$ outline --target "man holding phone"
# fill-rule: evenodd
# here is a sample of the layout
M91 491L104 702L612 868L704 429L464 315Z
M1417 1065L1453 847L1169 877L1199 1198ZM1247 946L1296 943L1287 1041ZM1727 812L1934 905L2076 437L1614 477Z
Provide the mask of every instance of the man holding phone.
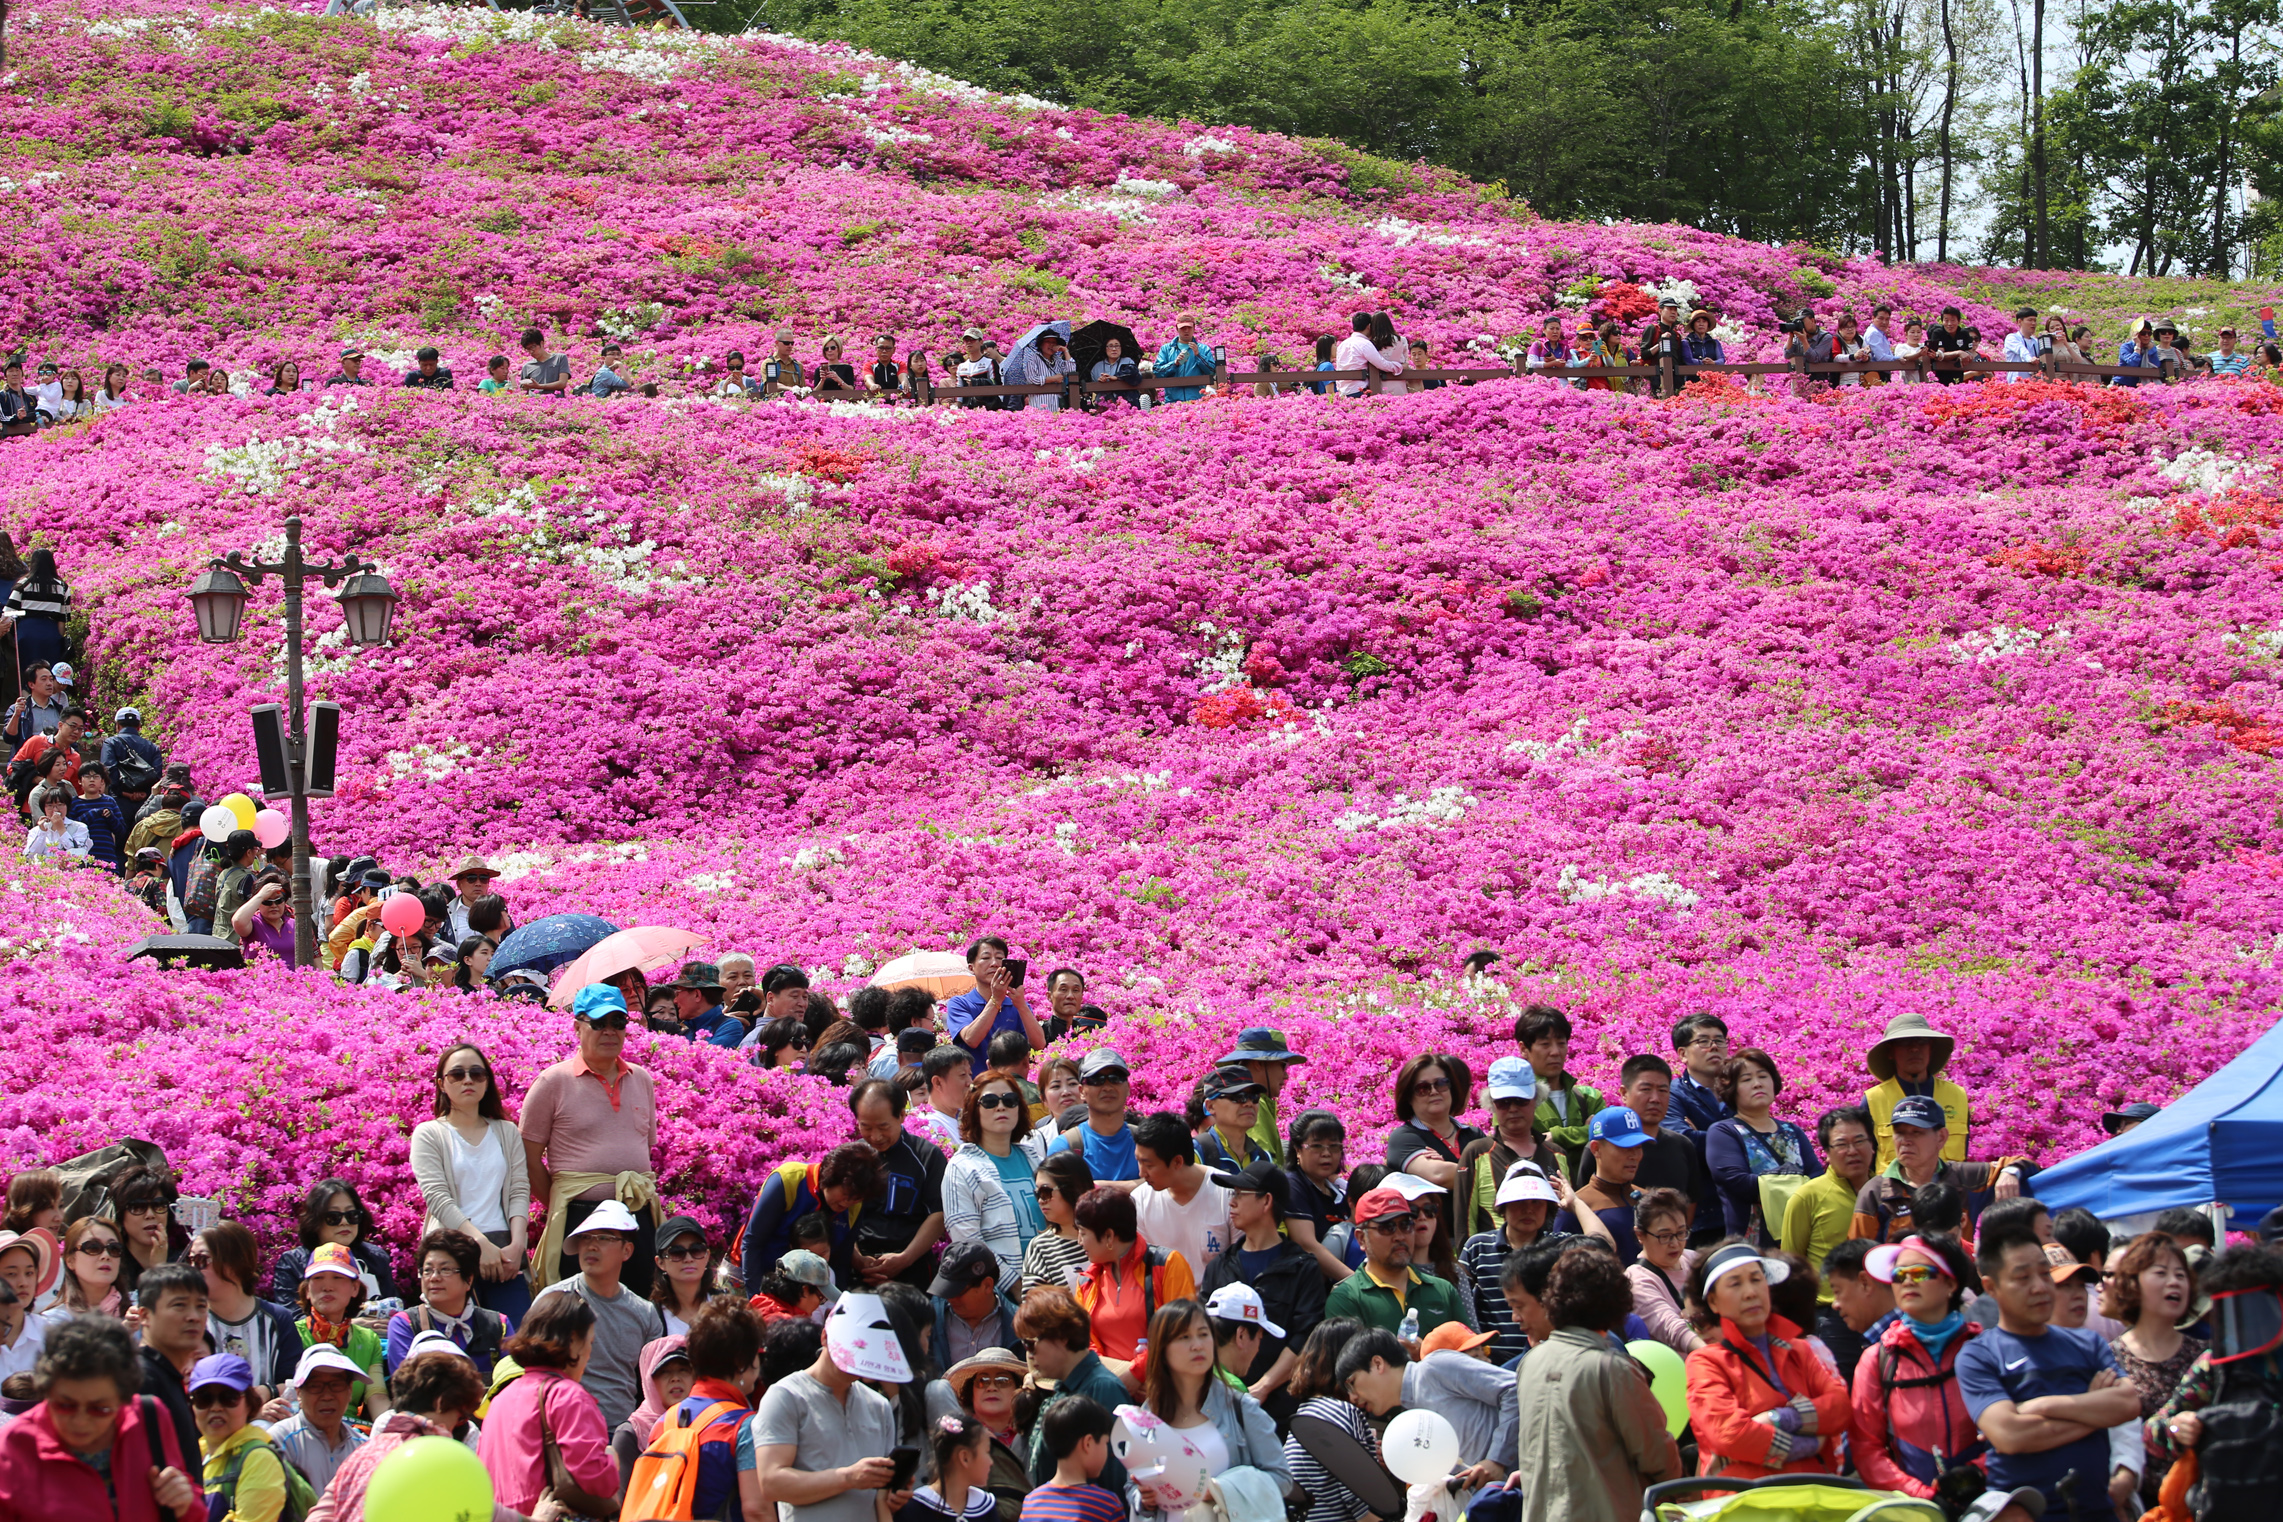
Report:
M965 959L976 985L972 991L954 996L946 1004L946 1024L956 1044L968 1054L972 1072L979 1075L988 1064L988 1051L993 1035L1009 1031L1021 1031L1035 1052L1047 1044L1046 1034L1029 1006L1025 984L1028 962L1009 958L1008 943L999 936L985 936L968 946Z

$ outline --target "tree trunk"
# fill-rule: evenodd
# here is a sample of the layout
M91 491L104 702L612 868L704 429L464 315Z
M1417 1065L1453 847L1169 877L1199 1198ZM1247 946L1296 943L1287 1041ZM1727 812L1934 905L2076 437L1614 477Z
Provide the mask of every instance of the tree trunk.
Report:
M2220 116L2212 240L2214 277L2223 281L2229 278L2232 263L2226 234L2231 172L2231 130L2236 108L2235 94L2240 84L2241 19L2234 17L2230 30L2230 54L2228 70L2219 93Z
M2048 183L2042 103L2042 58L2045 0L2034 0L2032 39L2030 58L2032 74L2031 108L2033 121L2031 147L2034 190L2034 224L2036 256L2031 262L2037 268L2052 267L2048 213Z
M1947 263L1954 176L1954 150L1952 126L1958 83L1958 50L1952 24L1950 0L1939 0L1941 26L1946 57L1944 90L1938 141L1940 164L1939 206L1936 232L1937 262Z

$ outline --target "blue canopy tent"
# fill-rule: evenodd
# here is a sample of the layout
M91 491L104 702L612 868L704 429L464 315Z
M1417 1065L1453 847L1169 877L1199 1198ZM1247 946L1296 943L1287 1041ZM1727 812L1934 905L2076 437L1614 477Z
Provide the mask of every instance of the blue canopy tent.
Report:
M2054 1211L2081 1205L2105 1221L2148 1216L2171 1207L2221 1205L2237 1230L2248 1230L2267 1211L2283 1203L2283 1023L2278 1024L2216 1073L2144 1124L2038 1174L2035 1184L2036 1197Z

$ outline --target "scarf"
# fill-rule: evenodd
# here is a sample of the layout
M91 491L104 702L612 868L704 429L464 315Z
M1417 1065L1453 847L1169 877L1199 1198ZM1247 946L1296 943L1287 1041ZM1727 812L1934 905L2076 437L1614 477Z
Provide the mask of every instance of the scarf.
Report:
M654 1378L658 1369L673 1358L688 1359L686 1337L670 1336L652 1340L644 1345L638 1359L644 1399L626 1420L641 1446L647 1448L653 1431L666 1413Z
M451 1337L464 1348L472 1338L474 1315L479 1305L471 1293L460 1315L453 1316L443 1312L431 1303L423 1300L420 1304L435 1330Z
M1953 1309L1941 1320L1930 1323L1912 1317L1908 1319L1908 1328L1925 1349L1935 1365L1939 1367L1944 1349L1966 1323L1962 1310Z
M355 1325L354 1318L337 1323L330 1322L312 1307L308 1319L309 1330L313 1343L326 1343L343 1349Z

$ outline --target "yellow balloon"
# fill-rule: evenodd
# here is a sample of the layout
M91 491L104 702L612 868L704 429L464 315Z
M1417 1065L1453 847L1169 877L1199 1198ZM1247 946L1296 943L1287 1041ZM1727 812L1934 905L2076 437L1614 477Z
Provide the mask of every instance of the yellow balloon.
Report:
M251 798L241 793L233 793L219 800L220 804L229 809L237 818L239 828L250 831L254 829L258 808Z

